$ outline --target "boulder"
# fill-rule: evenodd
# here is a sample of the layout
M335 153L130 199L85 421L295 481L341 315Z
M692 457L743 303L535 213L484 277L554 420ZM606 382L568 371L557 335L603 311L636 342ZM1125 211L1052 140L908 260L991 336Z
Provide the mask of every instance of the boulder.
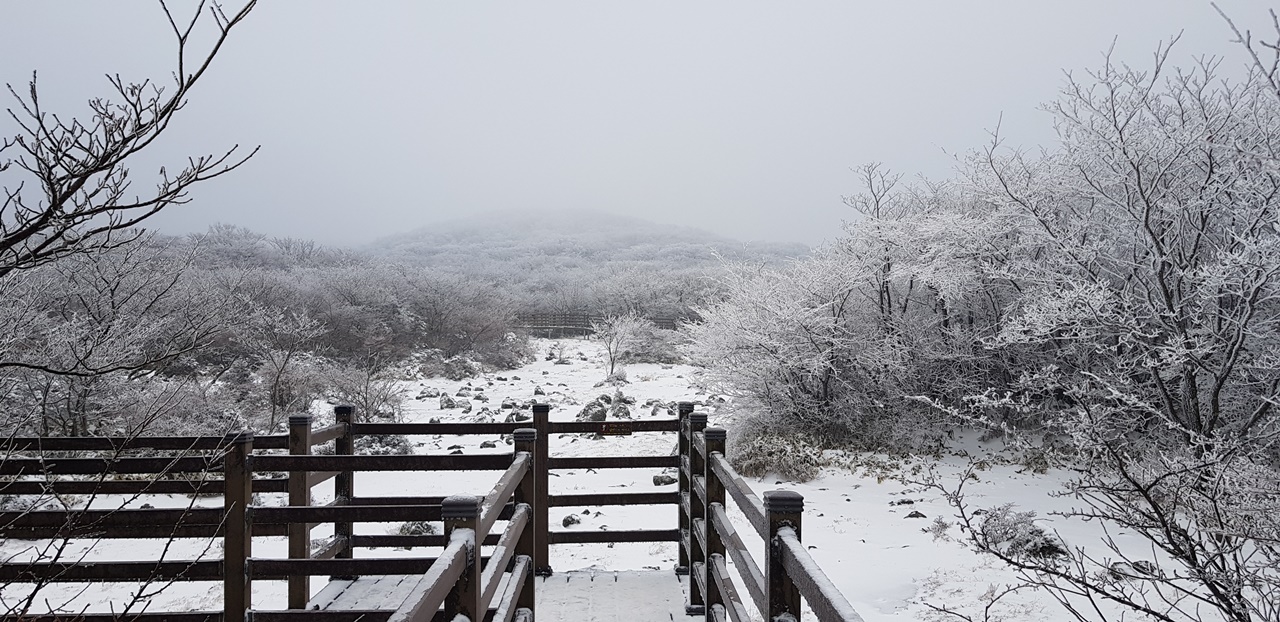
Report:
M482 449L489 449L496 448L496 443L493 441L484 441L478 446Z
M653 484L656 486L661 486L675 484L678 480L672 476L664 474L653 475Z
M452 397L447 394L440 394L439 399L440 409L451 409L459 407L457 401Z
M472 409L472 405L471 401L466 399L458 400L458 405L461 409L461 412L465 414L470 413Z
M531 416L525 412L517 410L513 410L510 414L508 414L504 420L505 423L514 423L527 421L531 419Z
M576 525L581 523L581 519L578 516L571 514L565 516L562 520L562 526L566 528Z
M534 388L533 395L537 396L538 395L544 395L546 394L544 389L543 389L541 385L539 385Z
M580 421L604 421L608 415L608 406L597 399L587 403L582 410L575 418Z

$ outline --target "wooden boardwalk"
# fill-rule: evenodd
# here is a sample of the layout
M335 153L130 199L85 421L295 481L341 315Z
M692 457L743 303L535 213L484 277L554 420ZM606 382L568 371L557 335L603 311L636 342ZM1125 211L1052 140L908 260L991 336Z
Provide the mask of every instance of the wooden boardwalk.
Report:
M678 576L672 571L583 571L557 572L549 578L536 578L537 614L538 622L579 621L588 620L602 622L670 622L684 619L688 576ZM331 581L308 603L308 609L352 611L394 610L418 587L422 575L388 575ZM499 593L505 592L505 586L500 586Z
M533 620L674 621L695 610L716 621L799 616L804 600L822 622L862 622L860 617L813 561L800 539L804 497L792 491L774 490L757 496L725 458L726 430L707 427L707 414L682 401L675 420L549 422L550 404L532 404L532 423L361 423L350 406L334 407L335 424L314 430L309 414L289 417L289 434L257 437L247 432L218 437L0 438L0 489L7 495L163 495L222 494L222 507L136 508L0 511L0 540L44 541L197 538L222 541L222 558L71 562L57 558L0 560L0 582L34 586L99 582L218 581L223 582L221 611L144 611L138 621L231 622L363 622L440 617L526 622ZM567 571L548 576L551 544L678 542L681 577L671 571ZM501 472L489 493L433 497L360 495L354 483L357 472ZM550 494L548 477L554 469L678 468L679 491ZM510 435L511 454L445 455L361 455L354 452L357 437L408 435ZM675 528L623 530L550 530L550 507L673 505L679 510ZM678 432L677 452L672 455L563 457L550 455L550 435ZM258 609L253 606L254 581L287 581L287 609ZM443 534L357 533L356 525L418 522L443 523ZM384 547L431 547L440 551L433 557L365 557L361 552ZM254 556L254 539L288 536L289 558ZM24 612L0 615L0 622L56 622L66 615ZM312 487L333 479L334 502L313 506ZM749 522L740 531L730 521L725 504L733 502ZM757 561L742 539L761 537L767 555ZM316 545L310 531L321 524L333 524L333 536ZM288 495L288 505L253 503L260 493ZM311 599L311 577L362 577L333 580ZM105 612L76 616L83 622L114 622L118 616ZM334 454L313 454L312 447L333 441Z

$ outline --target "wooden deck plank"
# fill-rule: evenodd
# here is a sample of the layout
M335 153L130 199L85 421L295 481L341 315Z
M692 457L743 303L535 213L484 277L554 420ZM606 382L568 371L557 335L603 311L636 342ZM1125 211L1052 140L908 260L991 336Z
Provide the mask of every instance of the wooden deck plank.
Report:
M593 620L600 622L671 622L685 619L686 577L677 576L671 571L585 571L559 572L547 578L532 578L536 587L536 617L541 622ZM331 581L311 601L307 607L327 610L394 610L417 588L421 575L385 575ZM494 600L505 592L508 575L504 576Z
M685 620L686 577L677 576L673 571L587 571L558 572L550 577L536 579L537 596L535 617L541 622L592 620L602 622L670 622Z
M396 609L413 590L421 579L421 575L382 575L356 578L355 580L333 580L310 601L309 608L318 608L324 610L361 610Z

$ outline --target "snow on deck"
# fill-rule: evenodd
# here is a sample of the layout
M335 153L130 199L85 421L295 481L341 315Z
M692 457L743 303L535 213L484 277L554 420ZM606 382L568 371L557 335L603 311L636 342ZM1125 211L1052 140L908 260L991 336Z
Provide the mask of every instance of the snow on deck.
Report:
M670 622L685 618L685 609L687 577L677 576L672 570L658 571L624 571L581 570L556 573L546 578L534 578L536 587L536 618L541 622L590 620L594 622ZM355 580L333 580L312 599L308 608L340 610L385 610L397 608L418 586L421 575L394 575L362 578ZM498 595L506 589L501 586Z
M549 577L537 579L536 618L541 622L571 621L668 622L686 619L685 608L687 577L678 576L670 569L657 571L596 571L590 570L558 572Z

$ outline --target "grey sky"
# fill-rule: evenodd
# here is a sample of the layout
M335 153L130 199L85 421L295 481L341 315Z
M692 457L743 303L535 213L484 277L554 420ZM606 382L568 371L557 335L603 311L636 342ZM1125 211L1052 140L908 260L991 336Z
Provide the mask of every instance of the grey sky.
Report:
M1003 132L1013 143L1033 145L1051 140L1050 118L1035 107L1054 96L1066 69L1094 68L1117 36L1116 58L1147 65L1157 43L1185 29L1174 58L1182 64L1203 53L1222 55L1233 70L1246 60L1207 1L1177 0L896 0L829 2L478 2L263 0L201 83L148 167L235 144L262 145L261 154L239 172L198 188L194 203L163 214L151 226L178 234L226 221L274 235L312 238L329 243L361 243L443 219L466 218L494 210L597 209L710 229L736 238L818 242L851 215L840 199L858 188L850 168L875 159L900 172L947 175L950 155L981 145L1003 114ZM94 1L0 0L0 79L22 89L35 68L48 106L65 114L83 114L86 97L105 91L108 70L130 79L169 75L172 41L157 4L141 0ZM1266 26L1268 1L1224 0L1219 5L1256 31Z

